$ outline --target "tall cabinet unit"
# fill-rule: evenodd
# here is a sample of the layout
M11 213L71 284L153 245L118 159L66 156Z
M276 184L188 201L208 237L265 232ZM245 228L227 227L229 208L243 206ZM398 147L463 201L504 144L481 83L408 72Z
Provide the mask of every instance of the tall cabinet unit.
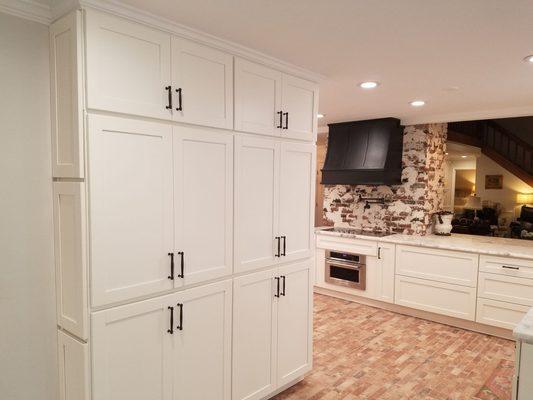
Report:
M128 19L100 10L86 8L76 10L53 23L50 29L51 56L54 223L60 390L60 400L219 400L268 398L302 378L312 365L312 253L317 85L280 68L239 58L206 40L190 39L180 33L139 21L142 17Z

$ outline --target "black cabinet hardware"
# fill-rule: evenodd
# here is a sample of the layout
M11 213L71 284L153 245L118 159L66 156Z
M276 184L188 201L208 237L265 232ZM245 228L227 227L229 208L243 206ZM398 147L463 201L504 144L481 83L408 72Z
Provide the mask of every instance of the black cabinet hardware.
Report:
M177 305L179 309L179 325L175 328L181 331L182 329L183 331L183 303L178 303Z
M285 126L281 129L288 129L289 119L289 114L287 111L286 113L282 113L284 114L286 119L285 120Z
M275 127L278 128L282 128L283 123L282 120L283 116L283 112L282 111L278 111L277 113L279 116L279 125Z
M176 88L176 93L178 93L178 108L177 106L176 111L182 111L182 88L178 88L177 90Z
M276 277L274 278L276 281L276 294L274 296L278 298L280 297L280 277Z
M167 104L166 109L172 109L172 90L171 86L166 86L165 89L166 90L168 91L168 106Z
M381 247L378 247L378 253L377 258L380 259L381 259Z
M182 251L178 252L178 256L179 254L181 258L180 269L180 274L178 274L179 279L180 278L184 278L184 252L180 252Z
M277 254L275 254L275 257L280 257L280 242L281 238L278 236L275 237L275 238L277 241Z
M285 276L281 276L282 282L282 289L281 296L285 296L286 294L286 278Z
M174 253L168 253L168 256L170 256L171 262L171 272L169 276L168 275L168 279L173 280L174 280Z
M515 270L519 270L520 269L519 267L509 266L503 265L502 268L507 269Z
M173 328L174 322L174 307L170 307L169 305L168 309L170 312L170 329L167 330L168 333L173 334L174 332Z
M286 256L286 236L281 236L281 237L283 240L283 253L282 251L281 256Z

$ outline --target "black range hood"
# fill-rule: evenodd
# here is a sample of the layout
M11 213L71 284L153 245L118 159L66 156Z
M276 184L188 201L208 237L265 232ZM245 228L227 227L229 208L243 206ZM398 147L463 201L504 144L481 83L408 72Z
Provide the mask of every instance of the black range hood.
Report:
M326 158L322 173L322 184L362 184L377 185L381 184L392 185L401 183L403 142L403 133L404 129L399 119L392 118L379 119L329 124L328 146Z

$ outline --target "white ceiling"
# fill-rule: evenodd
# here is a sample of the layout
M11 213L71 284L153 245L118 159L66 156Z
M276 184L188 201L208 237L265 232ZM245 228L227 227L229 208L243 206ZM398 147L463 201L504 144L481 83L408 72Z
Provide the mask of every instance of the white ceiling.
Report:
M320 112L327 116L320 123L393 116L401 118L404 123L435 122L508 116L533 115L533 66L521 61L525 56L533 53L533 0L525 0L249 0L121 0L124 3L257 50L323 75L327 78L321 83ZM366 80L378 80L382 85L373 91L363 91L356 84ZM413 99L425 99L428 105L416 109L407 104Z

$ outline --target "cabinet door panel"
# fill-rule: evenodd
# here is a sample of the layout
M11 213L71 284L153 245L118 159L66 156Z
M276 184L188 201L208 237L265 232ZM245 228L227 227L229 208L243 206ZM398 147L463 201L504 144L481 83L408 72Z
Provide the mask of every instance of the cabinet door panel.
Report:
M152 299L95 313L92 316L92 352L93 400L170 400L172 389L172 335L168 332L170 320L170 311L168 307L175 302L175 295Z
M233 326L233 380L232 387L234 400L251 400L262 399L276 388L277 326L277 302L274 297L275 291L274 278L278 269L273 269L243 276L234 279Z
M231 365L232 285L230 280L218 283L187 290L179 295L178 302L183 304L182 325L183 330L176 330L174 334L174 362L175 366L174 385L174 400L231 400ZM176 309L176 324L179 324L179 309Z
M90 357L87 343L83 343L75 339L62 331L58 331L58 358L59 392L59 400L90 400L90 368L89 363Z
M284 119L284 126L289 129L282 129L281 136L286 137L303 140L316 141L318 101L318 89L316 84L299 78L284 74L282 80L282 108L284 112L288 113L288 122Z
M174 98L173 120L178 121L229 129L233 129L233 57L229 54L182 38L172 37L172 75ZM181 89L182 99L182 111L177 110L179 99L175 89Z
M282 287L278 307L278 337L277 380L278 387L283 386L310 370L312 363L312 307L310 265L310 261L298 264L280 267L279 274L282 280Z
M378 257L377 262L378 270L377 282L376 299L382 301L393 303L394 299L395 273L395 251L396 247L394 244L384 243L379 243L378 248Z
M235 129L243 131L273 136L280 136L280 121L278 112L281 112L281 81L282 74L278 71L247 61L240 59L235 59Z
M109 117L94 116L89 119L89 152L91 235L91 260L92 304L96 306L172 289L172 281L167 278L170 273L170 261L168 255L173 245L172 166L172 145L171 128L167 125Z
M235 271L240 272L252 270L264 266L277 264L277 259L275 255L278 250L274 248L277 243L275 239L278 229L279 163L279 143L269 140L251 138L239 136L236 139L235 165L235 208L236 212L235 225Z
M291 143L281 143L280 191L279 234L286 237L286 256L282 257L282 262L309 257L311 253L313 241L312 229L314 218L314 189L315 181L314 177L316 151L314 145Z
M174 127L174 139L175 218L175 251L184 251L184 284L195 283L231 274L232 270L233 200L233 139L232 135L202 128L182 127Z
M170 35L150 28L146 26L92 10L86 10L87 96L88 108L105 110L151 117L171 119L171 111L165 108L169 102L165 86L170 85Z

